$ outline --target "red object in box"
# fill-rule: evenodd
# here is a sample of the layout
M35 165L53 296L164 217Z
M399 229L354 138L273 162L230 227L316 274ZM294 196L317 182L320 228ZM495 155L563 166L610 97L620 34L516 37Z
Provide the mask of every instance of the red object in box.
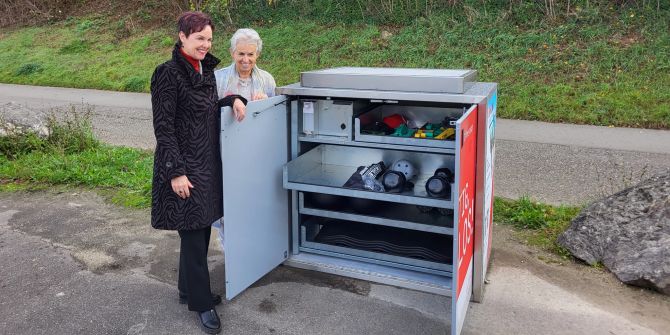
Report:
M390 127L394 129L407 122L405 118L402 115L398 114L394 114L387 117L383 118L383 122Z

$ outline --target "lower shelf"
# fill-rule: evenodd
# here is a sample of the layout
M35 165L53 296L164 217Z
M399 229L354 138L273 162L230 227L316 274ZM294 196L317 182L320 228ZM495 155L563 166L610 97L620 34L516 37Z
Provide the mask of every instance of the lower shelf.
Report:
M298 213L315 216L387 226L448 235L453 235L453 211L446 209L441 209L444 213L437 209L428 207L422 210L417 206L378 201L312 193L298 192Z
M318 218L311 218L300 226L300 251L305 251L327 255L338 255L342 257L411 270L449 276L453 272L452 259L452 236L380 226L337 220Z
M332 256L312 253L307 251L295 254L288 258L284 263L285 265L308 270L312 270L389 285L446 296L452 296L452 289L453 281L451 276L445 275L438 275L404 269L345 258L337 256Z

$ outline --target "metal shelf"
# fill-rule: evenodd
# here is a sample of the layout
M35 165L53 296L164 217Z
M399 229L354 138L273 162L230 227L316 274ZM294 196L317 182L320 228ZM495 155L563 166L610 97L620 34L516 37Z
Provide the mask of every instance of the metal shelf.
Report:
M371 263L365 260L355 260L341 257L337 254L333 255L318 254L305 249L304 252L293 255L286 260L284 264L308 270L312 270L359 279L432 293L445 296L452 296L452 291L453 279L451 274L442 275L438 275L403 269L395 267Z
M450 155L438 155L422 153L327 145L320 145L286 164L283 169L283 183L285 189L361 198L408 204L442 208L454 209L454 202L450 199L432 198L428 196L425 190L425 184L427 180L437 168L445 166L453 168L454 157ZM408 159L414 163L419 175L414 181L415 185L413 189L402 193L386 193L346 188L342 187L359 165L366 165L383 160L389 164L400 158Z
M300 251L332 256L336 256L359 261L364 260L371 263L434 274L451 276L453 272L453 265L434 262L382 253L351 248L310 241L307 237L310 233L305 225L316 224L315 220L309 220L300 227Z
M453 228L448 226L453 226L453 216L440 216L421 212L414 206L389 206L375 216L356 213L351 210L343 209L337 211L312 207L305 205L305 193L299 192L299 213L304 214L328 218L360 222L365 223L427 232L448 235L453 235ZM450 225L444 225L446 221Z
M361 147L387 149L430 153L443 154L454 154L456 150L452 147L425 147L395 144L385 143L381 143L373 141L351 141L345 138L340 138L309 135L302 135L298 137L298 141L303 142L338 145L343 145L355 147Z

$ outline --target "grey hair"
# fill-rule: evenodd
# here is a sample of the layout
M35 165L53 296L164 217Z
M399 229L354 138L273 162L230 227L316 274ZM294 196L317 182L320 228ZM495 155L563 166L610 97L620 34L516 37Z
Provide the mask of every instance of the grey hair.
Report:
M241 28L236 31L233 35L230 41L231 42L230 51L233 52L239 42L244 42L257 45L257 53L260 55L262 48L262 41L258 33L254 29L248 28Z

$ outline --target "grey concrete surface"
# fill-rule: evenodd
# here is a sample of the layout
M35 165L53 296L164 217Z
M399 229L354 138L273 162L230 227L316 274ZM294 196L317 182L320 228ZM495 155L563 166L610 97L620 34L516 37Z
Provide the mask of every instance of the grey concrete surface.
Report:
M670 154L670 131L633 128L620 128L586 125L558 124L534 121L514 120L501 119L497 121L496 135L498 139L520 142L528 142L569 146L608 149L619 151L631 151L666 154Z
M153 230L149 224L149 211L123 209L108 204L95 193L68 188L55 188L47 191L7 193L0 194L0 266L3 270L0 282L3 297L0 301L0 334L201 334L194 313L177 303L176 272L179 244L175 233ZM670 327L670 297L618 285L608 274L582 266L543 261L532 250L526 249L501 226L494 229L493 263L483 303L471 303L462 334L661 334ZM449 324L450 298L335 276L280 266L233 300L227 301L217 308L224 324L222 334L448 334ZM213 290L221 294L225 292L223 259L217 241L213 239L209 258Z
M495 195L516 199L525 195L535 200L553 204L583 205L632 185L652 175L670 168L670 130L651 130L574 125L499 119L496 130ZM92 109L94 130L101 139L111 144L151 149L156 145L153 135L150 96L146 94L0 84L0 105L11 102L22 104L32 108L52 109L59 112L73 108L80 110Z
M550 204L583 205L604 197L631 186L653 175L670 169L670 154L618 150L569 145L514 141L497 138L494 178L495 195L514 199L523 196L528 196L532 199Z

